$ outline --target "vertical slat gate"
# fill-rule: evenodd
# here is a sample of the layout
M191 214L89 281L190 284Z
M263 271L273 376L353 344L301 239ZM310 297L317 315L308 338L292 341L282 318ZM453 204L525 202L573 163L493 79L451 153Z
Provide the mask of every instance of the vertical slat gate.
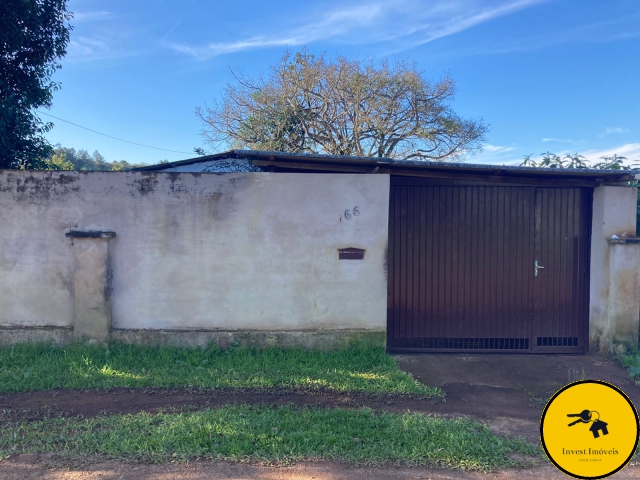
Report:
M533 279L535 295L534 312L533 350L538 353L586 353L588 332L586 319L588 314L589 236L592 197L590 190L577 188L538 188L536 192L536 217L538 225L536 231L535 259L542 268Z
M590 208L591 190L575 188L542 188L519 186L452 185L432 184L420 180L396 182L392 178L389 223L388 349L394 351L491 351L533 353L555 352L582 353L586 351L587 326ZM534 262L547 267L534 277Z

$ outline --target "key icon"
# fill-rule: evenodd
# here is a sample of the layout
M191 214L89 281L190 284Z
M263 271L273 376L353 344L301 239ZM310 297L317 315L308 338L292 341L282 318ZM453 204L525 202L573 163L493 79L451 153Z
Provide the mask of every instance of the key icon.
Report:
M578 423L582 422L583 423L588 423L591 421L591 417L592 417L591 411L587 410L583 410L583 411L577 414L567 414L567 417L579 417L578 419L567 425L570 427L577 424Z
M579 423L592 423L592 424L589 430L592 432L594 438L599 438L601 433L604 435L608 435L608 424L600 419L600 415L597 411L583 410L582 412L575 414L567 414L567 417L576 417L578 419L568 424L569 428L570 427Z

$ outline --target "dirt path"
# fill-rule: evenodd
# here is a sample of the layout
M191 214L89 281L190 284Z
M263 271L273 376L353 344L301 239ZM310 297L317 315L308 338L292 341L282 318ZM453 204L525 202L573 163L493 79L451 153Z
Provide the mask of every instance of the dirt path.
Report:
M621 388L631 399L636 406L640 407L640 387L630 380L626 371L612 361L600 357L590 356L534 355L476 355L440 354L433 355L395 356L402 369L411 373L423 383L443 388L447 396L446 404L433 405L431 411L453 416L466 416L475 420L486 422L495 433L522 437L532 442L539 442L539 421L546 402L560 387L581 378L607 381Z
M100 414L126 414L144 411L153 412L163 409L190 407L205 409L227 404L238 404L243 403L277 405L291 404L330 407L357 408L366 406L374 409L395 412L433 412L434 400L397 396L368 395L333 392L315 392L293 393L286 391L263 392L250 390L231 390L227 391L177 388L171 389L132 389L118 388L99 391L80 391L58 390L0 395L0 410L4 410L4 420L35 420L45 415L94 417Z
M72 470L65 468L47 466L51 460L41 455L20 455L0 462L0 477L4 480L201 480L234 479L295 480L303 479L330 480L367 480L371 479L388 480L398 479L403 480L457 480L461 479L480 480L566 480L568 477L549 465L523 470L506 470L490 474L421 468L355 468L336 462L307 462L288 467L273 467L235 463L198 461L187 464L147 465L128 464L112 461L103 462ZM623 480L640 478L640 468L631 465L611 478Z

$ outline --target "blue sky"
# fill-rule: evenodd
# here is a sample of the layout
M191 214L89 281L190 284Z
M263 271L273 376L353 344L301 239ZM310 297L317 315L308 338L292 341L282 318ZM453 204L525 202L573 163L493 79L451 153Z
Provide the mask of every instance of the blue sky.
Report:
M214 101L230 79L229 66L254 76L264 72L281 57L286 48L378 59L392 57L415 60L429 79L438 79L448 71L457 84L456 111L467 117L483 117L491 126L483 153L465 159L471 163L518 164L524 154L579 152L591 159L614 152L640 161L640 0L463 0L261 1L147 0L70 0L69 8L75 15L68 53L54 79L62 83L62 89L56 93L50 114L112 136L181 153L154 150L116 141L54 119L55 127L48 135L49 141L78 149L98 150L109 160L152 163L165 159L172 161L193 157L193 147L207 148L200 134L202 126L193 108Z

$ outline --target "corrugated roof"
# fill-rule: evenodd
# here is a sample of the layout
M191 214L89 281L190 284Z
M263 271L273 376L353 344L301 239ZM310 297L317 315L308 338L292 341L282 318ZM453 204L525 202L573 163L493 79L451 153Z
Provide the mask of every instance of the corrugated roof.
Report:
M301 171L336 171L347 172L350 166L355 171L373 171L377 168L382 173L411 176L415 175L428 176L428 172L440 173L473 174L485 176L526 177L549 177L559 179L581 179L616 183L634 180L636 171L626 170L563 169L516 166L437 162L421 160L401 160L386 158L301 153L297 153L251 150L231 150L227 152L134 169L138 171L156 171L181 166L223 159L238 158L254 160L254 164L279 166L287 170L296 170L298 165Z

